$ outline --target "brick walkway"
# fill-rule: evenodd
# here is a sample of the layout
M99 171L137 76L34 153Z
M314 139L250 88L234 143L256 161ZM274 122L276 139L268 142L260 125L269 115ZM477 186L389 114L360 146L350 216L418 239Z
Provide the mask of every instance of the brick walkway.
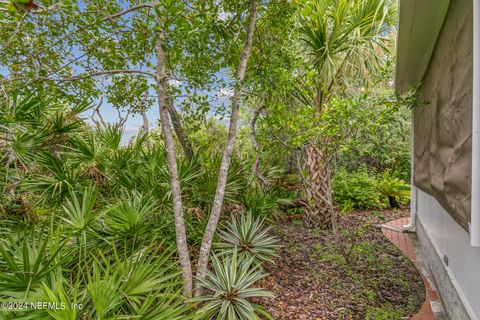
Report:
M432 309L432 305L441 305L439 295L430 281L425 275L426 271L417 259L413 242L408 233L399 231L395 231L383 228L382 231L385 236L397 247L401 250L403 254L413 262L421 274L426 290L426 299L419 312L412 317L411 320L431 320L440 319L435 317ZM388 225L400 227L409 223L409 217L404 218L389 222Z

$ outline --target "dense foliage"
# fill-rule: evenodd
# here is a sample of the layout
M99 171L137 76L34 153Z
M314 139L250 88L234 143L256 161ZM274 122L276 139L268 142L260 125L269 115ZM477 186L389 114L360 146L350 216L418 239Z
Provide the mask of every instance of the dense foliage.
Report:
M164 146L141 133L125 145L121 144L122 128L116 125L99 126L91 129L78 114L90 107L85 105L71 107L63 103L54 104L42 97L29 94L14 96L15 106L13 110L2 104L0 115L9 136L6 147L2 148L3 170L2 185L5 191L0 206L2 217L0 251L0 289L2 298L20 303L26 301L47 301L81 305L82 309L31 311L4 311L5 319L44 319L49 316L58 319L76 319L85 312L98 319L134 314L146 319L186 319L188 308L179 295L181 281L177 263L173 258L175 241ZM185 191L189 241L192 246L197 245L205 222L205 212L215 191L204 187L216 179L213 168L201 167L197 159L182 162L179 167L182 186ZM226 203L233 205L245 202L238 190L248 187L251 178L243 163L237 159L231 170ZM266 259L272 255L276 246L273 238L272 245L260 241L259 254ZM265 236L268 231L256 220L254 229ZM227 229L221 233L226 237L236 237Z
M307 217L317 205L310 198L311 176L325 168L326 193L331 215L334 205L344 210L398 207L409 202L409 104L394 94L393 80L396 3L390 0L152 1L76 1L1 1L0 113L0 299L18 302L54 302L71 307L3 311L0 316L7 319L111 319L137 317L143 319L255 319L269 315L250 298L271 297L270 293L256 287L255 282L264 277L263 266L276 260L280 246L271 226L285 217ZM131 115L141 116L144 124L131 135L125 134ZM308 150L320 150L319 162L308 167ZM119 117L103 112L112 108Z

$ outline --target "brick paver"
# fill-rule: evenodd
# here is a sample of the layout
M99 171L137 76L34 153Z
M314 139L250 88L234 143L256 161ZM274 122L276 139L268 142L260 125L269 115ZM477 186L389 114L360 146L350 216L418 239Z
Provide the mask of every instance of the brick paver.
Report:
M412 261L418 269L421 268L419 265L412 240L406 232L396 231L382 228L383 234L396 246L400 249L402 253ZM412 317L411 320L436 320L431 306L433 301L440 303L440 299L436 290L434 290L428 278L419 270L426 288L426 299L419 312ZM409 217L405 217L388 223L390 225L400 227L409 223Z

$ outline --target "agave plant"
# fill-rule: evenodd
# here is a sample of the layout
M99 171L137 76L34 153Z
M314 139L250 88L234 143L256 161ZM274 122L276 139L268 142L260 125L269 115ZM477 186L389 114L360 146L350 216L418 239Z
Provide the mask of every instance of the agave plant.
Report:
M253 284L265 276L261 270L260 265L254 263L254 257L239 257L235 249L231 256L226 256L221 260L215 255L212 256L212 263L213 271L208 271L205 279L200 281L204 288L208 289L211 294L206 296L199 297L198 300L206 304L196 312L203 319L216 319L221 320L225 319L232 320L261 320L259 314L269 319L273 319L262 306L252 303L250 299L256 297L273 297L272 293L263 289L252 287Z
M224 229L220 230L220 234L221 242L217 243L216 247L221 255L234 253L238 251L239 255L243 257L252 258L257 262L270 261L271 263L273 257L277 256L277 251L280 246L277 238L270 235L270 226L266 227L263 219L258 217L254 218L250 212L244 215L239 218L232 215L232 219Z

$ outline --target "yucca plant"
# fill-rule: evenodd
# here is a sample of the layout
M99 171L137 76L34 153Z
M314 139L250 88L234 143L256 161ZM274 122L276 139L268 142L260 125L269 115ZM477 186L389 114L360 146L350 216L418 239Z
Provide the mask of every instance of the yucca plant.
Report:
M344 90L342 83L345 78L362 76L367 79L383 62L384 52L388 52L391 39L388 35L394 30L397 15L395 1L387 0L312 0L306 2L298 17L300 46L304 54L306 71L304 79L299 78L298 86L294 95L295 99L303 105L315 107L313 122L317 128L321 128L326 110L335 94ZM328 134L314 134L303 142L306 162L307 176L304 182L308 205L304 217L304 224L310 227L332 228L332 213L334 209L331 201L332 195L331 175L333 151L327 148L331 139Z
M212 265L213 271L208 271L205 279L201 281L202 285L210 294L197 298L206 304L197 311L200 319L235 320L260 320L260 315L269 319L273 319L263 307L251 302L250 299L256 297L273 297L272 293L263 289L252 287L253 284L265 276L262 272L260 265L254 263L254 257L239 257L235 249L231 255L225 256L221 259L213 254L212 259Z
M231 254L237 252L242 257L253 258L255 262L271 261L277 255L277 251L280 247L278 239L270 234L271 227L264 224L264 219L258 217L254 218L250 212L238 218L232 215L231 221L223 228L220 231L221 242L216 244L217 252L221 255Z

